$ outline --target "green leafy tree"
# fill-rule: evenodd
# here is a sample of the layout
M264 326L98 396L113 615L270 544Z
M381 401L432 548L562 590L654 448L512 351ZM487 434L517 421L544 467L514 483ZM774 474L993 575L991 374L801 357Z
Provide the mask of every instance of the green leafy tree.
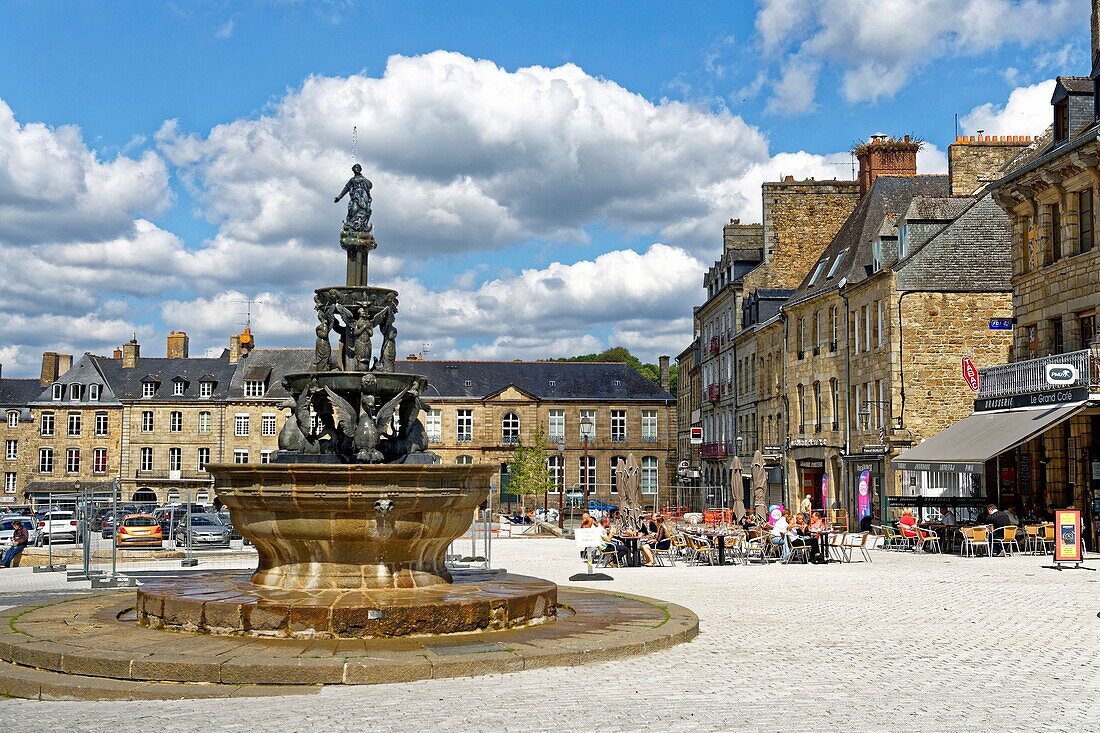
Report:
M657 364L642 362L625 347L618 346L607 349L603 352L576 356L551 359L550 361L563 362L605 362L622 363L633 369L644 377L656 384L660 384L660 370ZM669 372L670 382L669 390L671 394L676 395L678 386L678 364L671 364Z
M547 465L546 436L540 427L536 432L531 443L527 444L520 438L509 465L510 478L508 491L522 497L544 494L556 489L553 477Z

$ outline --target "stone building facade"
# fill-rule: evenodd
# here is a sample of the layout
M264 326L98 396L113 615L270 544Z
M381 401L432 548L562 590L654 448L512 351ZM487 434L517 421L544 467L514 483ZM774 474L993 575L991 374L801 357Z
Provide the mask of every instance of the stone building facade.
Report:
M37 477L33 465L36 423L29 405L41 395L43 386L39 379L21 379L5 378L0 373L0 416L4 420L0 431L3 435L4 451L2 458L3 489L0 493L0 512L3 507L23 503L23 494L29 481Z
M676 445L677 475L680 489L676 506L697 506L700 500L697 495L701 476L701 446L691 443L691 432L693 427L701 428L702 386L700 364L700 342L697 334L692 343L677 356L678 373L679 377L677 393L677 424L678 428ZM699 332L696 326L693 331Z

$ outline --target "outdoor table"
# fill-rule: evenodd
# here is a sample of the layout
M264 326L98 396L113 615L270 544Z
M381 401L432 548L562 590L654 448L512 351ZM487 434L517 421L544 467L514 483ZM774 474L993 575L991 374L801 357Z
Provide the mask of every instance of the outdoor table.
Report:
M725 546L726 534L718 532L704 532L696 533L705 538L713 544L717 549L717 565L726 565L725 554Z
M639 542L641 538L639 535L621 535L615 535L615 538L624 543L627 548L627 561L629 566L634 567L642 566L641 560Z
M812 533L817 536L819 551L819 555L823 564L827 564L831 562L828 543L829 539L830 530L827 529L817 532Z

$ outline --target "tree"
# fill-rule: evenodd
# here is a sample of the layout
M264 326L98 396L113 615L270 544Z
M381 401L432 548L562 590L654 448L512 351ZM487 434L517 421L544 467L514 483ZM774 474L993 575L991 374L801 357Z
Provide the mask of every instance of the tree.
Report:
M509 481L508 492L522 497L547 493L557 488L547 463L546 437L541 427L536 432L532 443L526 445L520 437L509 465ZM524 513L527 509L523 504Z
M601 353L595 353L576 356L551 359L548 361L563 362L612 362L623 363L656 384L660 385L660 370L657 364L642 362L625 347L617 346L608 349ZM678 386L678 364L672 363L669 371L670 383L669 390L671 394L676 395Z

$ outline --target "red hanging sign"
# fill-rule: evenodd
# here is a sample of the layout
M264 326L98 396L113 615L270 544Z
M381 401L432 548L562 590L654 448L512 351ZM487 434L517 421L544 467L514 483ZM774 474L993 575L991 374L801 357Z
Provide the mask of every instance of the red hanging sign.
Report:
M973 361L968 355L962 358L962 373L964 379L971 390L977 392L979 388L979 373L977 368Z

